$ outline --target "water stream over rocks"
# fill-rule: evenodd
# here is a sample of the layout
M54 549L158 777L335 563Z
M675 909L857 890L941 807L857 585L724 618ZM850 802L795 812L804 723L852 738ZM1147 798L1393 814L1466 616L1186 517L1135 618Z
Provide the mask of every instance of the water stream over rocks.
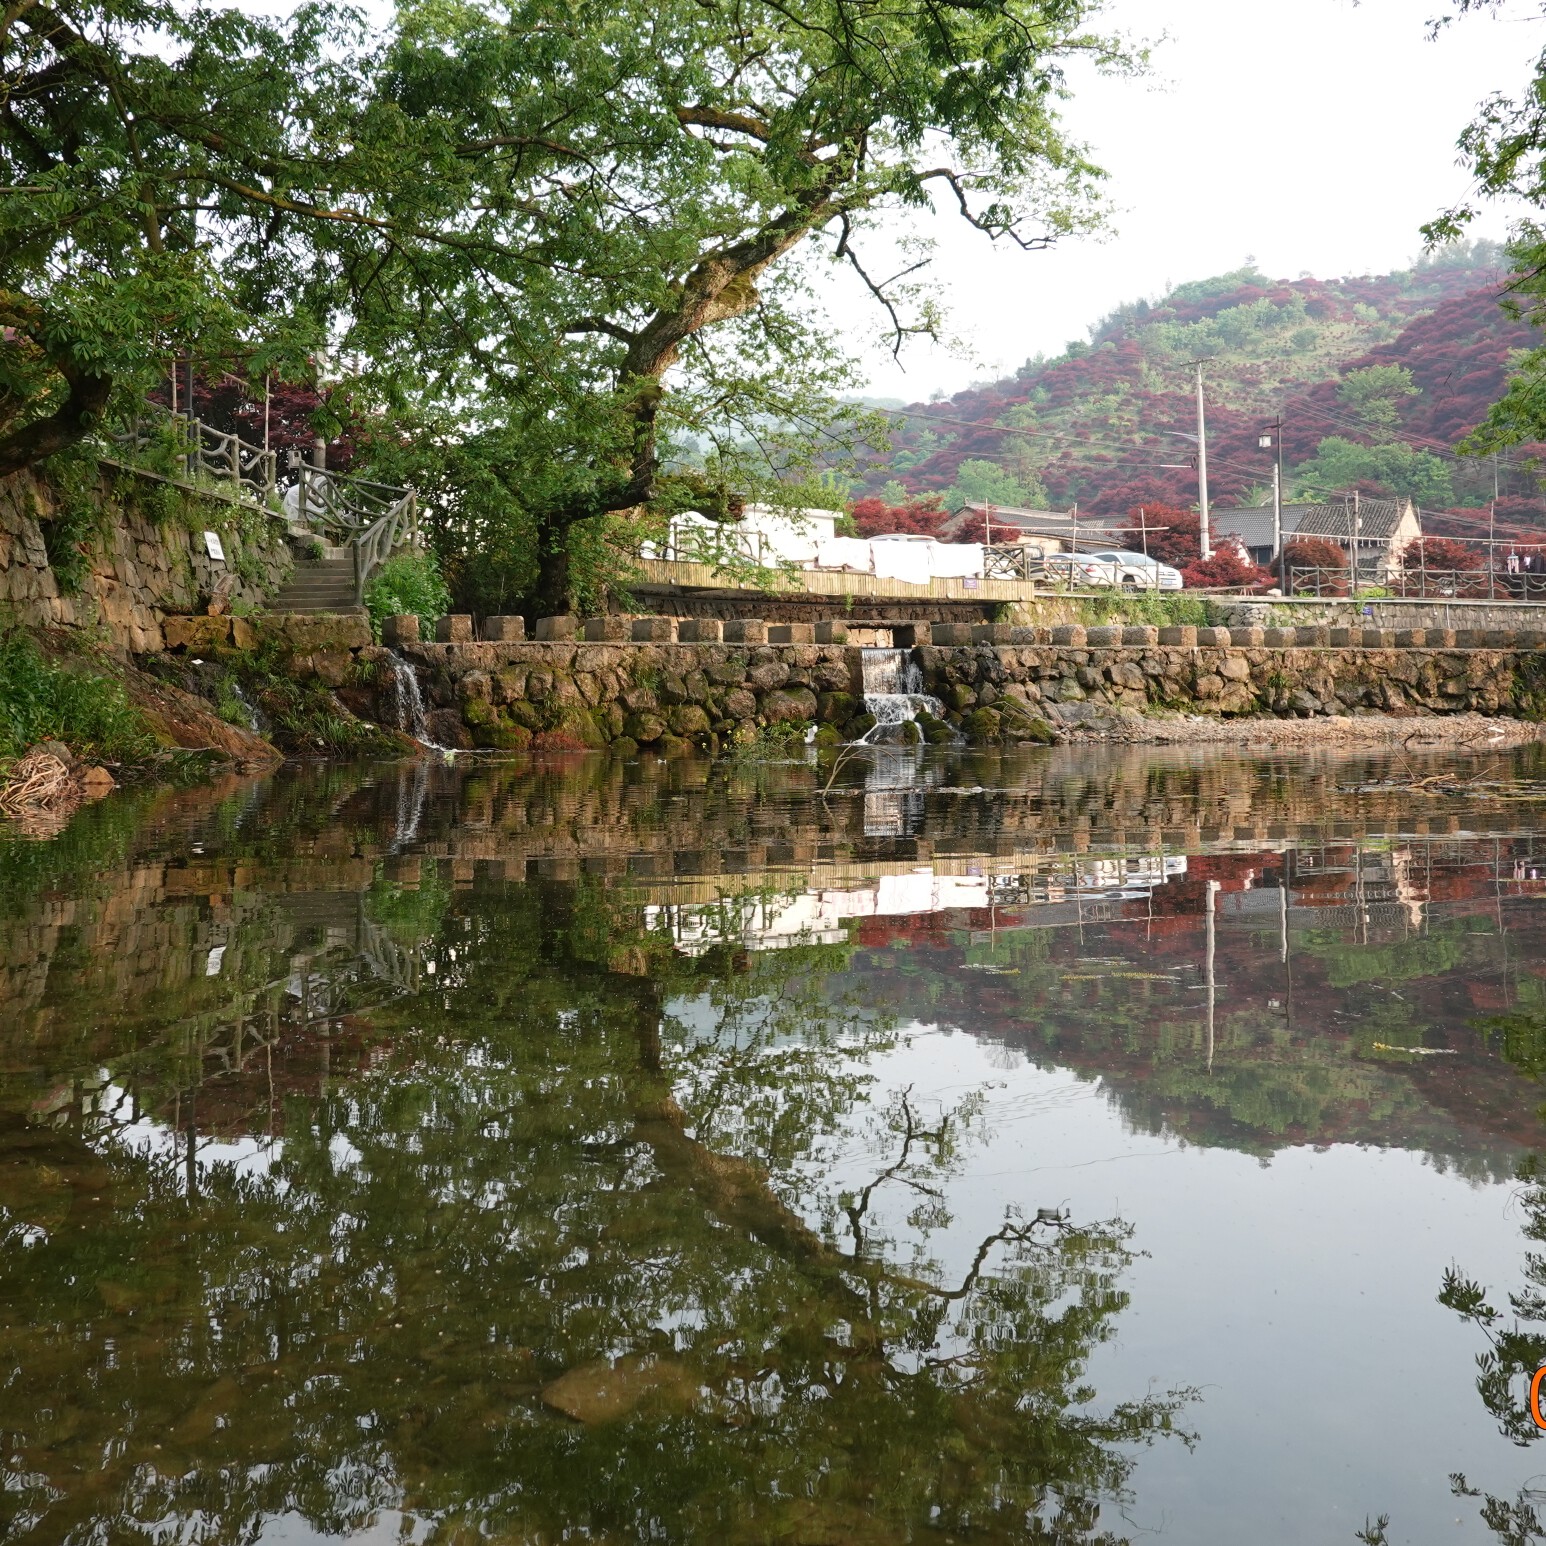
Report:
M914 738L901 730L902 725L916 724L921 711L936 719L943 719L944 707L939 699L924 692L922 671L914 652L910 649L867 647L862 650L863 689L865 709L875 719L875 726L862 737L867 742L897 742Z
M424 744L429 744L425 704L414 664L396 650L391 650L388 657L388 667L391 677L390 692L396 728Z

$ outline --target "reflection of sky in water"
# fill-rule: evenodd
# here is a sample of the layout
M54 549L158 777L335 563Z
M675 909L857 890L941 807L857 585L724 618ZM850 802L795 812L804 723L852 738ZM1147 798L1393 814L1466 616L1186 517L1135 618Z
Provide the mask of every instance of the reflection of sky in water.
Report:
M1435 1170L1420 1154L1347 1145L1291 1148L1267 1160L1134 1132L1093 1081L1063 1069L1038 1067L965 1035L920 1025L878 1068L883 1092L910 1088L916 1100L936 1110L986 1086L990 1091L977 1136L945 1190L953 1223L928 1246L950 1274L1012 1209L1064 1206L1078 1223L1118 1216L1135 1223L1139 1258L1123 1281L1133 1298L1089 1370L1103 1401L1139 1398L1151 1391L1194 1385L1201 1392L1183 1422L1203 1436L1194 1453L1166 1443L1143 1450L1123 1528L1202 1546L1238 1546L1244 1542L1349 1542L1368 1517L1391 1513L1393 1543L1492 1542L1469 1500L1451 1498L1447 1476L1464 1470L1471 1484L1509 1495L1539 1469L1537 1457L1502 1444L1474 1389L1478 1335L1435 1301L1444 1270L1458 1259L1486 1282L1513 1282L1518 1271L1519 1221L1510 1184L1480 1185ZM848 1186L861 1185L885 1166L885 1145L860 1143L833 1155L833 1175ZM886 1222L902 1243L915 1239L904 1220L912 1198L892 1192Z

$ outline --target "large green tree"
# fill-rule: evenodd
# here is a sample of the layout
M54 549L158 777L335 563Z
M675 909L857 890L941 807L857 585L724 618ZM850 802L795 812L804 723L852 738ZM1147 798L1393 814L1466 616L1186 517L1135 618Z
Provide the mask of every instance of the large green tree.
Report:
M907 273L891 276L865 246L889 216L906 229L938 200L990 237L1032 249L1090 222L1098 173L1057 121L1065 61L1080 55L1112 69L1133 63L1116 41L1089 31L1087 0L1005 0L917 7L908 0L679 0L553 8L548 0L513 0L491 7L408 3L382 68L370 133L409 138L432 157L393 208L398 231L359 255L368 272L351 338L421 395L451 406L472 437L448 428L437 444L468 452L443 466L456 534L518 525L538 567L530 583L538 606L560 607L570 593L579 527L653 504L715 505L714 485L789 472L801 446L832 447L853 433L853 410L832 405L845 363L811 291L817 251L850 267L880 306L894 345L935 323ZM673 461L690 435L710 476L672 479ZM459 220L466 242L453 246L408 235ZM432 337L417 319L445 318Z
M188 9L163 0L21 0L0 10L0 423L0 477L83 440L98 425L115 392L140 393L180 355L207 361L294 364L323 342L337 286L323 254L337 229L367 219L358 190L371 185L372 167L352 150L342 129L357 116L361 82L353 50L362 35L343 12L305 4L280 24L230 9Z
M935 325L910 252L891 275L888 248L937 200L992 238L1032 249L1091 222L1099 172L1063 132L1056 112L1068 59L1127 69L1133 55L1088 27L1093 0L993 0L913 6L909 0L678 0L646 5L510 0L491 7L412 0L376 35L325 7L304 7L282 26L219 10L182 14L167 0L70 0L9 8L1 25L0 254L6 258L3 473L85 435L118 381L143 381L167 355L192 346L249 357L325 346L388 425L377 458L410 471L418 454L441 493L442 542L473 561L500 552L541 607L569 601L576 553L603 540L606 518L668 504L719 507L752 465L772 479L860 432L851 410L832 401L845 364L813 295L817 235L879 303L894 344Z
M1422 228L1431 247L1459 240L1492 200L1519 201L1528 213L1514 223L1506 252L1515 272L1505 297L1504 306L1540 325L1546 322L1546 224L1538 213L1546 207L1546 54L1544 50L1534 61L1531 77L1517 96L1498 91L1482 103L1474 120L1462 131L1457 145L1473 179L1470 194ZM1463 448L1480 452L1546 438L1546 349L1537 348L1520 355L1505 393ZM1453 13L1432 23L1435 34L1465 13L1499 10L1499 0L1455 0Z
M1339 435L1321 440L1314 458L1293 469L1290 477L1296 497L1327 499L1354 489L1382 492L1441 509L1454 500L1449 467L1436 453L1418 450L1399 441L1369 446Z

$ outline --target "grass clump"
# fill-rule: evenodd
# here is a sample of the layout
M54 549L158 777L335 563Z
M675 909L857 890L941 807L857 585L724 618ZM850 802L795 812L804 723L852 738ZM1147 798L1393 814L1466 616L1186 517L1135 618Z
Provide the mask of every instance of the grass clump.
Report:
M1087 614L1082 620L1088 624L1124 624L1132 626L1215 626L1222 610L1218 604L1204 597L1181 594L1148 592L1081 599L1081 609Z
M418 616L427 634L432 637L435 620L450 611L451 595L432 552L406 551L392 556L378 568L367 584L364 597L375 637L380 640L383 620L388 616L412 614Z
M154 753L157 746L141 713L130 700L122 683L114 677L95 674L81 666L50 661L29 634L16 629L0 636L0 758L17 757L36 742L51 739L66 743L80 758L119 763L143 761Z

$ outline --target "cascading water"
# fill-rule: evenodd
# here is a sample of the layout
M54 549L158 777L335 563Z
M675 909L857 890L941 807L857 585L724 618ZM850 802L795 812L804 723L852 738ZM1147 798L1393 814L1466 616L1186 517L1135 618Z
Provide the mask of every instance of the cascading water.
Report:
M898 648L863 648L862 665L865 709L877 722L862 738L867 741L897 741L913 739L900 730L901 726L915 722L922 711L935 718L943 718L944 708L939 700L923 692L922 672L912 651Z
M392 699L397 728L425 744L429 744L426 712L416 672L411 662L393 650L389 655L392 674Z
M234 680L230 683L232 694L246 716L248 729L260 734L268 728L264 718L253 703L248 699L240 684Z

